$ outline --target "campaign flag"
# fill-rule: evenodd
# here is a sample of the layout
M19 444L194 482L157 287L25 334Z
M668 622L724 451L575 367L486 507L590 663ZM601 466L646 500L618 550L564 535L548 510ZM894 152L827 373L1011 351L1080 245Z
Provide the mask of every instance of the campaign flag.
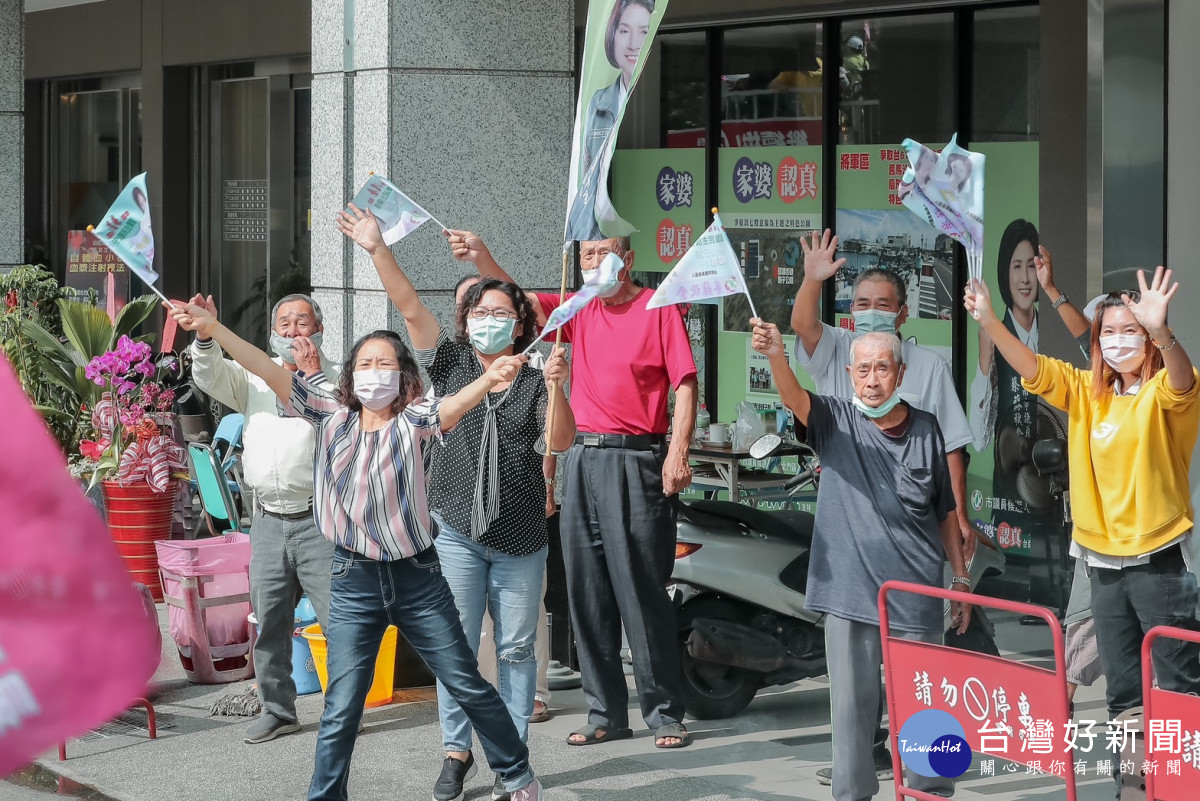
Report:
M722 225L719 215L714 215L714 221L681 258L662 282L645 307L651 309L673 304L696 302L741 293L745 294L750 303L753 316L757 316L744 278L739 260Z
M586 281L581 288L570 296L547 316L547 320L537 339L528 346L522 355L528 355L536 345L548 335L564 325L589 303L594 299L611 290L617 283L617 277L624 264L623 260L614 253L609 253L603 260L590 281Z
M157 292L155 285L160 276L153 268L155 247L151 224L150 207L146 185L146 173L142 173L130 180L99 223L91 229L98 240L109 248L145 283Z
M934 227L963 244L967 253L969 273L972 278L982 278L984 234L984 185L985 155L958 147L955 134L940 154L911 139L905 139L902 145L907 151L911 166L905 172L898 191L902 204Z
M372 174L351 202L360 209L371 212L378 220L384 243L389 246L402 239L424 223L432 219L444 228L432 215L385 178Z
M588 11L569 172L565 241L587 241L630 235L637 229L619 216L607 191L609 169L616 146L616 137L629 97L635 87L669 0L591 0Z
M0 415L6 422L6 443L0 451L0 504L14 512L0 531L0 721L0 777L13 772L49 748L116 717L144 694L160 658L160 635L119 556L106 525L68 472L63 455L26 397L8 362L0 355Z

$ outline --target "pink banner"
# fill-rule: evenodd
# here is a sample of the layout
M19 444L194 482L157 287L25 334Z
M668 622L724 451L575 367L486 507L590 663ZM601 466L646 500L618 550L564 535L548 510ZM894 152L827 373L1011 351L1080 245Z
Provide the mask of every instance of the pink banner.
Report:
M0 450L0 508L7 509L7 520L0 532L0 776L9 774L55 744L116 717L142 694L159 661L158 633L121 562L105 524L68 473L64 459L37 413L31 408L7 361L0 355L0 419L5 420L5 444Z

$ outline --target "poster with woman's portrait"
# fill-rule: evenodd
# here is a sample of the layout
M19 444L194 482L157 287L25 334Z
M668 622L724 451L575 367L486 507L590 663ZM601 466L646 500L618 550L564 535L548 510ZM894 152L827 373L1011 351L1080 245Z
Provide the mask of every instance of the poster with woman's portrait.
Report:
M587 241L632 234L634 227L619 216L613 205L607 189L609 167L615 150L617 133L626 105L648 56L655 33L666 9L667 0L593 0L589 7L570 166L565 241Z

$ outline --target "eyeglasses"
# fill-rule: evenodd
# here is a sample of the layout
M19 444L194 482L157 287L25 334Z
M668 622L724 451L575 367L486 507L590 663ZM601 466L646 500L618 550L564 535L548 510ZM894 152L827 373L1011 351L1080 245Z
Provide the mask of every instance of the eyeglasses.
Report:
M500 320L518 320L519 316L515 311L503 308L490 308L479 306L470 308L467 312L467 316L471 319L480 320L490 316Z

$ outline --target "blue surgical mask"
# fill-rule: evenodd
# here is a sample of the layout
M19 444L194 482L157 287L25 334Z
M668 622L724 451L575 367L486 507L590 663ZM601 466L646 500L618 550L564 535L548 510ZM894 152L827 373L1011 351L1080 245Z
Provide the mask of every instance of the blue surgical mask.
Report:
M295 357L291 347L292 343L292 338L283 336L273 331L270 333L270 347L277 354L288 364L295 364ZM323 338L323 332L316 332L308 337L315 348L320 349Z
M852 397L852 403L854 407L868 417L874 419L878 419L884 417L896 407L902 401L898 389L882 404L876 408L870 407L856 395Z
M496 354L515 342L513 334L516 322L514 319L500 319L490 315L480 318L467 318L468 335L471 343L479 352L489 355Z
M895 323L898 313L871 309L862 311L853 311L852 314L855 325L855 334L876 333L896 333Z

